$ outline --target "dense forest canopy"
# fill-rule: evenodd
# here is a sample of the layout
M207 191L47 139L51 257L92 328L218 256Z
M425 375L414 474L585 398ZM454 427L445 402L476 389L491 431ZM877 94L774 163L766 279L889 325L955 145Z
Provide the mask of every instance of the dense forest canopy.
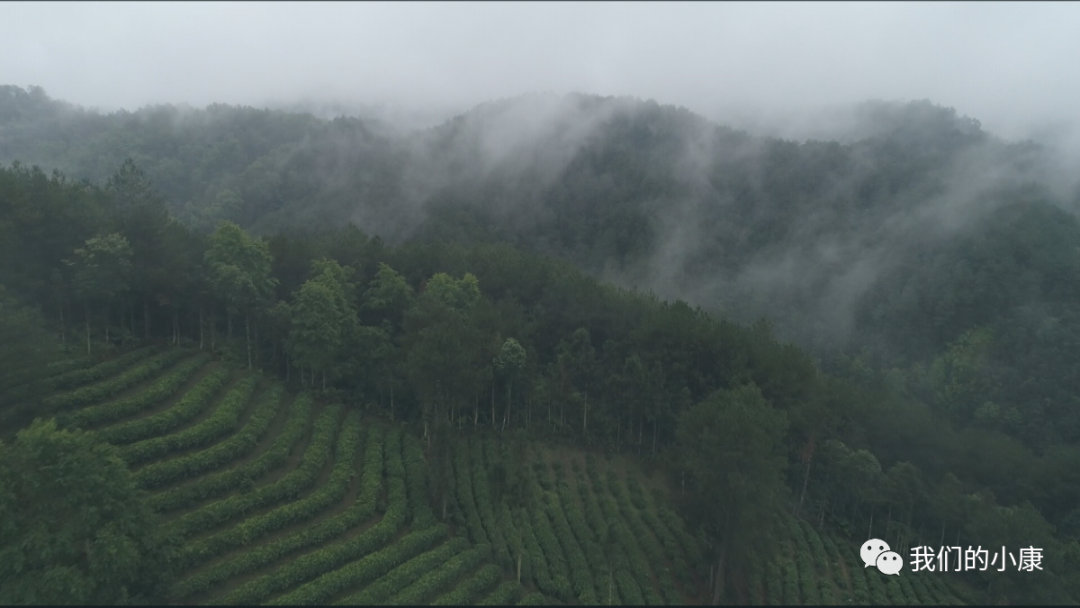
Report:
M769 510L782 507L861 539L880 522L900 546L933 545L947 533L969 545L1044 547L1047 572L969 575L1000 598L1042 602L1078 596L1074 571L1080 557L1080 358L1080 231L1076 182L1055 172L1053 153L1030 143L1006 143L982 131L978 122L927 102L865 105L857 135L844 142L770 140L716 125L683 109L623 98L533 95L485 104L436 128L403 134L362 121L215 105L202 110L161 106L104 115L50 99L40 89L0 88L0 160L15 163L0 170L0 336L6 336L0 360L12 362L0 385L17 391L19 406L4 410L5 432L30 422L40 405L34 377L17 374L40 366L28 334L39 332L92 353L109 343L159 340L211 349L347 403L416 422L430 451L477 427L528 430L549 440L630 452L665 462L686 490L685 507L713 544L712 559L739 576L738 555L770 533Z

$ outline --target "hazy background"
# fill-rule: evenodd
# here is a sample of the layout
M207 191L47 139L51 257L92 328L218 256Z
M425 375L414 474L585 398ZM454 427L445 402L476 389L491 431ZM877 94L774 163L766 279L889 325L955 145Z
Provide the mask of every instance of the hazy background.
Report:
M42 86L50 96L106 111L155 103L205 105L213 102L284 107L314 101L326 113L378 114L409 126L431 125L484 101L536 91L629 95L683 106L719 122L795 137L813 136L827 126L830 107L874 98L899 101L926 98L980 120L986 130L1008 138L1071 138L1080 107L1080 83L1073 64L1080 55L1080 5L1069 3L521 3L12 3L0 3L0 82Z

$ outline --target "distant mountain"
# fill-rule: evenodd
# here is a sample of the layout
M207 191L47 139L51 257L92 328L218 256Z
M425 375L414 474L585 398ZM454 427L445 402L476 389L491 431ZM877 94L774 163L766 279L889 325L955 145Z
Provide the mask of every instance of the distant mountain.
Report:
M1047 379L1023 395L987 391L985 400L1070 403L1063 395L1080 394L1080 370L1055 355L1080 338L1076 209L1080 208L1075 179L1061 171L1054 153L1029 142L1011 144L983 131L978 121L928 102L862 104L843 123L843 141L769 139L718 125L685 109L631 98L535 94L485 103L438 126L401 133L378 121L216 105L201 109L159 106L103 115L48 98L43 91L0 87L0 159L58 168L71 178L101 181L130 156L156 184L182 219L205 231L227 218L260 233L321 231L350 221L392 243L414 238L504 242L572 261L595 275L671 298L678 297L746 321L767 316L780 334L825 356L842 351L876 363L875 369L928 367L974 328L991 328L995 337L986 368ZM1080 422L1054 430L1080 440Z

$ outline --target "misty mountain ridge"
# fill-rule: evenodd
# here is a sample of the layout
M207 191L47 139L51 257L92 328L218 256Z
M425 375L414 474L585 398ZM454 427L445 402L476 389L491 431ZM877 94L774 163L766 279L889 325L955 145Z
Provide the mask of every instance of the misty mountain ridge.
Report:
M1078 202L1076 184L1061 168L1057 152L1031 142L1006 142L983 131L978 121L926 101L905 103L865 102L839 127L844 141L790 141L722 126L684 108L631 98L536 93L484 103L439 125L402 134L378 121L216 105L198 109L157 106L103 115L48 98L42 90L4 87L0 99L0 160L58 168L71 178L102 181L127 157L133 157L183 220L205 232L226 218L258 233L309 233L350 222L390 243L419 238L468 242L501 241L572 261L602 278L723 312L742 321L767 316L780 334L822 352L868 346L886 360L907 361L924 357L964 333L965 322L911 329L896 339L870 339L892 332L893 320L925 305L926 295L904 301L901 288L929 270L923 261L989 230L1033 205L1050 207L1031 214L1073 230ZM1009 301L1001 315L1030 303Z

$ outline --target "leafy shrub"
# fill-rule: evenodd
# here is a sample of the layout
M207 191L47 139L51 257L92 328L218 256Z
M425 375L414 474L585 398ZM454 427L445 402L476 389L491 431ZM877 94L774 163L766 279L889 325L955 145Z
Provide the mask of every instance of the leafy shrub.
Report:
M218 406L209 417L195 425L182 431L148 439L124 446L120 450L122 458L130 465L134 465L175 452L203 446L213 442L219 438L235 431L242 415L258 383L258 378L253 376L240 381L232 390L225 394Z
M85 428L120 419L137 413L171 396L199 370L210 359L210 355L200 354L185 361L138 395L95 406L88 407L78 411L58 417L58 422L63 426L70 428Z
M208 505L195 511L188 513L173 521L170 526L175 533L183 537L214 527L256 509L264 508L282 500L292 498L315 482L321 469L332 453L334 439L338 426L340 406L328 406L315 423L311 442L303 456L299 467L274 484L262 487L248 494L237 495Z
M268 430L278 410L283 389L280 385L274 385L261 395L251 416L241 430L231 437L205 450L192 454L149 465L140 469L135 473L135 477L140 486L146 489L152 489L188 477L193 477L239 458L254 449L258 442ZM247 478L246 483L253 489L253 480Z
M230 373L227 369L218 368L203 378L169 409L145 418L134 420L109 427L100 431L101 436L107 441L115 445L122 445L165 434L196 417L203 412L213 403L212 397L228 380Z
M170 511L190 506L195 502L220 495L247 484L253 484L254 480L271 470L285 463L292 451L302 440L309 421L313 401L309 395L301 394L291 404L284 427L269 449L253 461L239 467L204 477L194 482L153 495L148 499L151 507L158 511Z
M470 605L483 593L491 589L498 583L501 577L501 570L495 564L486 564L470 578L460 584L452 590L433 601L430 605Z

